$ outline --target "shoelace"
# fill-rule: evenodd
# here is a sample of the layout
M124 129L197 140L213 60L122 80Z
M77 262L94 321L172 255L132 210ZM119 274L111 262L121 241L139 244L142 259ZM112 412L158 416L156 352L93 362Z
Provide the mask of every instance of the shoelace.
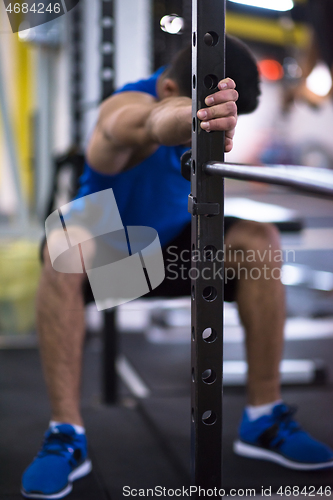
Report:
M73 458L75 462L76 461L73 455L74 452L72 436L59 432L55 432L50 430L46 435L41 449L37 456L40 458L52 454L62 456L68 458L68 452L72 455L71 461Z
M280 406L275 408L273 414L277 421L280 425L280 429L292 433L296 432L301 429L300 425L295 421L293 419L294 414L298 411L296 406Z
M274 447L278 447L284 442L286 438L295 433L301 430L301 428L299 424L292 419L298 408L291 406L290 407L284 406L279 406L273 410L273 417L275 417L275 423L270 430L275 436L271 436L270 444Z

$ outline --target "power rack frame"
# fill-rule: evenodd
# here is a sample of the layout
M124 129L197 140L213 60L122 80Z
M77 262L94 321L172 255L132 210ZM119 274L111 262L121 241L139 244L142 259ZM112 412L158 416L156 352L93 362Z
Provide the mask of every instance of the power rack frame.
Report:
M204 102L206 97L216 91L218 83L225 75L225 0L193 0L192 5L192 110L193 114L191 172L191 194L189 198L189 210L192 215L192 266L191 270L192 316L192 339L191 343L192 385L191 394L192 416L191 430L192 440L192 456L191 467L193 484L204 489L221 489L222 483L222 381L223 356L223 259L216 259L223 251L224 201L224 178L211 176L205 172L204 166L209 160L224 161L224 133L218 132L208 133L201 129L196 115L198 110L205 106Z

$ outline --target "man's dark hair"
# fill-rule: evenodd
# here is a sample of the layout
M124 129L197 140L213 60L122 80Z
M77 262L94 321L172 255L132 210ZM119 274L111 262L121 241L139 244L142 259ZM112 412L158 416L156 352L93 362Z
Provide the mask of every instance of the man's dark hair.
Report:
M226 35L226 76L232 78L236 84L236 89L239 94L239 98L237 102L238 114L244 114L249 113L255 110L258 104L258 100L260 93L260 89L259 85L260 81L257 65L254 57L245 43L232 36ZM172 79L176 81L179 87L181 94L186 96L191 97L191 84L192 80L191 61L191 44L176 54L170 65L165 72L164 76Z

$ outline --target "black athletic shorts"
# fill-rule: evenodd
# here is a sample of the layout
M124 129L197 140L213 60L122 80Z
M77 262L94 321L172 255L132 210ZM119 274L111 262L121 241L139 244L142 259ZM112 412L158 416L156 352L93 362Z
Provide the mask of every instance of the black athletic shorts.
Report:
M143 297L173 297L190 296L191 292L191 281L189 277L189 273L191 268L190 254L191 244L191 224L188 224L179 235L170 242L167 246L163 247L163 255L164 259L166 276L163 282L154 290ZM235 300L237 281L236 279L228 279L227 283L224 288L224 300L230 302ZM84 295L86 303L95 301L94 300L90 285L88 279L84 284ZM231 217L225 217L225 235L236 222L241 219ZM41 246L41 257L43 261L43 251L46 239L44 239ZM179 269L179 265L183 266L182 270Z
M171 297L190 296L191 292L191 281L189 277L191 266L190 252L191 246L191 224L188 224L178 236L165 247L163 249L163 253L166 277L162 283L154 290L144 297ZM235 301L237 279L228 280L224 288L224 300L230 302ZM232 217L225 217L225 236L233 224L240 220Z

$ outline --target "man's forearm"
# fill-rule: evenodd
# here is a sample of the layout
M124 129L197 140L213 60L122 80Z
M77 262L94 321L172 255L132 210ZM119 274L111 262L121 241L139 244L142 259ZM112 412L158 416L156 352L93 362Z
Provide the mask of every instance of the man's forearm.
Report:
M188 143L191 139L192 106L191 99L184 97L174 97L163 100L159 103L152 110L147 120L146 127L153 140L160 144L168 146L173 146Z

